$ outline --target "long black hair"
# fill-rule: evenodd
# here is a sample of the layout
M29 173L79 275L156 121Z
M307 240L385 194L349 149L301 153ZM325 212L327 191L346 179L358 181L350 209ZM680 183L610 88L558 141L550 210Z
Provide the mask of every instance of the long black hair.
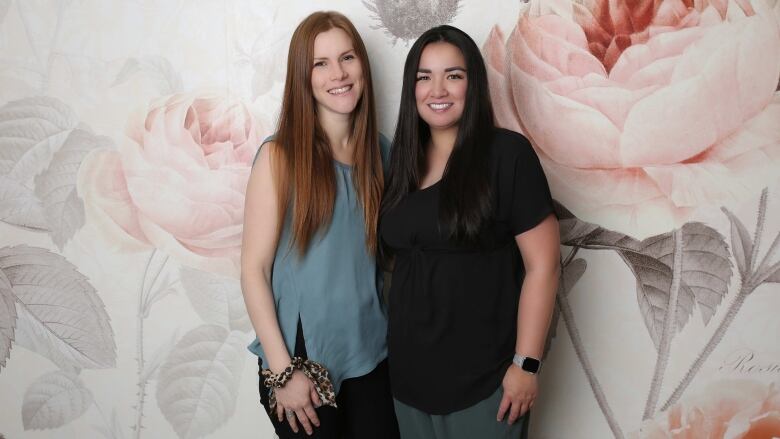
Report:
M450 238L460 242L473 241L491 214L491 198L489 178L488 150L495 127L485 64L477 45L466 33L452 26L441 25L424 32L411 47L404 66L401 100L389 167L387 189L380 210L382 214L395 206L410 192L417 190L426 166L425 148L430 139L430 128L421 118L417 110L415 92L417 73L422 52L428 44L442 42L452 44L460 50L466 62L467 87L464 110L458 125L458 134L440 184L439 229L449 234Z

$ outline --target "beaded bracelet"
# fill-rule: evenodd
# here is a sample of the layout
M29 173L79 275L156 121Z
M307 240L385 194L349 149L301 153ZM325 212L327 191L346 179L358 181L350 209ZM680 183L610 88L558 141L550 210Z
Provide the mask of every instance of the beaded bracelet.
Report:
M300 370L314 383L316 391L322 404L337 407L335 399L335 393L334 388L330 380L328 370L319 363L299 357L294 357L289 365L280 374L275 374L269 369L264 369L260 373L263 378L263 383L269 390L269 409L272 414L276 407L276 400L275 389L284 387L291 378L295 370Z

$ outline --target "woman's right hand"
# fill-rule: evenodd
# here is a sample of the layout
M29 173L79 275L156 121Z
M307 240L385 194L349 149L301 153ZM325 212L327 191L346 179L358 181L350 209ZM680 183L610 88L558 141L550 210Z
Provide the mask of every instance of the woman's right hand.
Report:
M285 418L294 432L298 434L298 428L297 421L299 421L308 435L313 434L313 426L319 427L320 423L314 407L319 407L321 403L313 382L302 371L296 370L290 379L283 387L275 389L277 408L277 415L280 422Z

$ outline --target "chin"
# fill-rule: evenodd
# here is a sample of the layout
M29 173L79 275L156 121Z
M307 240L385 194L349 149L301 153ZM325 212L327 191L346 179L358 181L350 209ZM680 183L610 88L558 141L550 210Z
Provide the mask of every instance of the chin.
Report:
M352 105L344 105L344 104L331 107L332 111L342 114L348 114L353 113L357 106L356 103Z
M357 101L349 102L339 102L328 101L319 104L320 107L330 112L340 114L349 114L353 112L357 107Z
M445 129L457 125L457 120L446 119L446 120L434 117L422 118L428 125L432 129Z

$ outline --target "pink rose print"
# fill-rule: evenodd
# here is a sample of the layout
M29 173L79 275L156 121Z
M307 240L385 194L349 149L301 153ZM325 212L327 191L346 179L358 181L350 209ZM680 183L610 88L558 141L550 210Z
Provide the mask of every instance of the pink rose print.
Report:
M497 27L491 32L484 48L493 99L499 125L526 133L538 150L556 198L580 217L642 238L681 225L698 207L728 204L773 183L780 158L780 93L776 92L780 75L780 30L777 13L760 0L583 1L536 0L524 11L507 40Z
M780 437L780 391L774 383L769 385L747 380L725 380L710 384L703 393L689 400L675 405L658 419L646 421L639 432L630 436L634 438L651 439L757 439Z
M103 150L92 154L84 163L79 176L79 192L84 197L87 208L102 228L115 232L120 230L141 243L161 249L185 265L232 276L238 275L243 216L244 194L253 158L263 131L243 103L223 97L179 94L154 101L145 112L128 123L128 140L117 150Z

